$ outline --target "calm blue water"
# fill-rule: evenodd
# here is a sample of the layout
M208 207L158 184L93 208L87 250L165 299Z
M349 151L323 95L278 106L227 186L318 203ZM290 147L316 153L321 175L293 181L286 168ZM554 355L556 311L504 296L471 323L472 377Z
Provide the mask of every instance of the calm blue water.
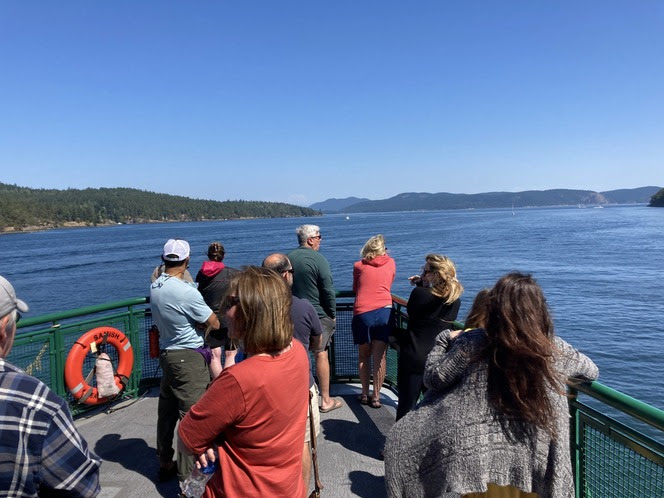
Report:
M553 313L558 334L592 357L600 369L601 382L663 409L664 379L664 209L631 206L598 209L558 208L510 210L489 210L370 214L337 215L308 219L282 219L116 226L61 230L0 236L0 273L12 281L20 297L28 302L34 315L128 298L148 295L149 275L158 262L163 244L170 237L186 238L192 246L192 274L201 266L210 240L221 240L227 249L226 263L234 267L260 263L267 253L289 250L296 246L295 227L307 221L321 226L323 240L321 251L330 261L337 289L351 289L352 267L364 242L373 234L384 233L389 251L397 263L397 275L392 292L407 298L411 289L406 277L418 272L428 252L445 253L457 263L459 278L466 290L462 298L461 318L466 314L476 292L512 269L533 273L542 285Z

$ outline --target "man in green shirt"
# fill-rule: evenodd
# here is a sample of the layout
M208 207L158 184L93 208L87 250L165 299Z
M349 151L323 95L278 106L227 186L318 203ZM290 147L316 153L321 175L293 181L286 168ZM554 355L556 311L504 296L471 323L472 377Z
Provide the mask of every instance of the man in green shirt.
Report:
M327 350L335 330L336 322L335 318L336 308L335 290L328 260L319 251L322 238L319 227L315 225L302 225L296 229L299 247L288 254L294 271L292 290L294 296L310 301L319 316L323 332L320 347L314 351L316 362L316 370L321 396L321 403L320 412L325 413L343 406L341 400L330 397L330 370Z

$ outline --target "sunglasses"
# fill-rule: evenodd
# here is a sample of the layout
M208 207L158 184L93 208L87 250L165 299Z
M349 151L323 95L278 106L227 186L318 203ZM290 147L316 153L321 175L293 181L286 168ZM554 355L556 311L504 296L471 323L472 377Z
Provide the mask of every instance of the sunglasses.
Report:
M291 267L291 268L284 271L291 274L294 274L294 268Z
M18 323L22 317L21 313L17 311L16 313L16 317L15 322L17 325Z
M226 311L230 310L232 307L237 306L240 302L240 301L239 297L235 296L227 296L225 299L225 307Z

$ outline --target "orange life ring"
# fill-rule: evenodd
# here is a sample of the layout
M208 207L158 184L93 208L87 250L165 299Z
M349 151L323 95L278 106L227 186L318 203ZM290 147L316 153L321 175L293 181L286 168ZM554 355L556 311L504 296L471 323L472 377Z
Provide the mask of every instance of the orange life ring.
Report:
M120 331L111 327L104 326L92 329L79 338L74 344L68 355L65 365L64 374L66 387L75 399L82 403L93 405L99 404L109 401L109 397L99 397L96 387L90 386L85 380L83 374L83 363L92 343L101 344L106 336L106 342L111 345L117 350L119 362L114 381L120 390L124 388L130 377L133 365L133 350L127 337Z

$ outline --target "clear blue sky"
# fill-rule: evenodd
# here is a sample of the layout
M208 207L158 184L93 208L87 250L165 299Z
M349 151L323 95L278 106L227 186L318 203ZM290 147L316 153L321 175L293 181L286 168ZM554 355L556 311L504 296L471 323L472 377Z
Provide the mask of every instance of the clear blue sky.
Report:
M283 201L306 205L332 197L358 196L379 199L410 191L467 193L558 188L605 190L664 184L664 4L661 0L447 1L334 0L196 1L47 1L0 0L0 182L39 188L129 187L214 200L241 199Z

